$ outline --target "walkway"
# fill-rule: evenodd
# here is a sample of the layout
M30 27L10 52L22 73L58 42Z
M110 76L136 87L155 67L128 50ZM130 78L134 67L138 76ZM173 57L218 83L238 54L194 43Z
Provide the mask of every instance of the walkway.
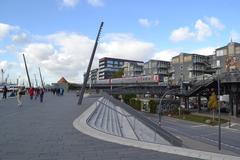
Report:
M54 96L47 94L45 97L45 102L41 104L39 101L30 101L25 95L23 106L22 108L17 107L16 99L8 99L5 101L0 101L0 160L76 160L124 160L139 159L137 160L146 159L153 160L157 159L178 160L189 160L195 159L182 156L164 153L136 148L107 142L93 138L80 132L73 127L73 121L89 106L100 97L91 97L85 98L81 107L76 104L77 98L74 93L70 93L62 97Z

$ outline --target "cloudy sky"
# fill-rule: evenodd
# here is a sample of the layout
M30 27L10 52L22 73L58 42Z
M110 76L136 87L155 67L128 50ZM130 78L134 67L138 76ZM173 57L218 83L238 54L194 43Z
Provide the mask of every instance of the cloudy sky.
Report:
M81 82L83 77L83 73L86 69L100 23L104 20L104 25L94 61L93 68L97 67L99 58L106 56L112 57L146 61L150 59L171 60L171 57L183 52L190 52L207 55L212 54L215 48L225 45L229 42L231 38L235 41L240 42L240 29L239 12L240 0L234 0L223 1L215 0L200 0L196 1L190 0L130 0L55 0L41 0L37 1L29 0L1 0L0 5L0 68L5 71L4 77L15 83L18 77L22 81L26 80L26 76L24 68L22 54L24 53L26 57L32 82L36 73L38 80L38 67L41 67L42 72L44 79L47 83L55 82L62 76L72 82Z

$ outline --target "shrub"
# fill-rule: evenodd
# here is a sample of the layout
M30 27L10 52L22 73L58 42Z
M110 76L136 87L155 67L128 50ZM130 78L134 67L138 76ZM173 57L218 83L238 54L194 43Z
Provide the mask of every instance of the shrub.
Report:
M135 109L141 111L141 102L138 98L135 103Z
M151 113L156 113L157 105L157 104L154 100L150 100L148 104L149 104L150 112Z
M137 99L137 101L135 98L131 98L129 101L129 105L135 109L140 111L141 109L141 101Z
M130 99L135 98L136 98L136 95L134 94L124 94L126 95L122 95L122 97L125 103L130 104Z

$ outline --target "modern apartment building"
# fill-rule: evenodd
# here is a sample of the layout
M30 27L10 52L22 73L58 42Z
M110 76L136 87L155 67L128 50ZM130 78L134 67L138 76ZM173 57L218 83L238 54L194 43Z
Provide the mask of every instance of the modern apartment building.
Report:
M239 72L240 68L240 43L232 42L230 42L225 46L218 48L215 51L215 53L210 60L211 65L212 63L212 68L215 68L220 67L220 69L221 73L228 72L236 71L237 69ZM220 66L217 66L217 62L218 64Z
M124 69L124 73L123 77L132 77L141 76L143 73L144 62L125 62L123 67Z
M144 64L144 73L142 74L146 75L157 74L160 76L160 81L163 81L165 77L168 77L169 73L170 66L170 62L169 61L155 60L150 60L145 63Z
M90 72L89 79L92 81L94 81L98 80L98 68L94 69L93 68Z
M112 77L112 74L122 68L125 62L136 63L143 63L142 61L138 61L123 59L114 58L104 57L99 60L99 77L100 81L102 79L108 79Z
M171 68L170 72L172 73L172 79L175 83L179 83L181 81L189 81L195 78L205 74L211 74L212 70L211 72L209 61L210 57L208 56L201 55L190 53L180 53L179 55L172 58L171 64Z

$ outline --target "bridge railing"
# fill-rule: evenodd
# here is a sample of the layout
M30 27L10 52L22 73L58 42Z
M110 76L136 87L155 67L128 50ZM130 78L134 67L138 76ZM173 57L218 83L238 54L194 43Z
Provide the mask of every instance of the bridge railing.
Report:
M130 114L137 118L140 121L147 126L153 130L157 131L155 132L157 133L164 138L170 143L175 146L182 146L182 141L178 138L173 135L162 128L158 124L151 120L147 118L143 115L141 114L137 111L128 105L114 98L106 93L103 93L103 96L108 99L113 103L118 106L122 107L125 110Z

